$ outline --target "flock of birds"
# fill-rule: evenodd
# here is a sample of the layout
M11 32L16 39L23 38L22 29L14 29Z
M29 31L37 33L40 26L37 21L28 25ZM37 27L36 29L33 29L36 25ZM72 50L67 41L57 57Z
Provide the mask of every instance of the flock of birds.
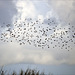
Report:
M0 41L7 42L14 42L15 39L20 45L30 44L28 45L34 45L36 47L41 47L42 49L46 47L49 48L57 48L68 50L68 51L72 49L72 46L70 45L74 45L75 47L75 26L72 26L69 22L67 25L63 26L61 26L55 23L57 22L53 21L55 20L47 19L47 23L46 23L43 21L42 23L41 19L36 20L36 21L31 18L27 18L29 19L25 19L24 21L18 20L13 23L13 25L11 24L7 24L6 26L4 22L3 24L5 25L1 26L0 27Z

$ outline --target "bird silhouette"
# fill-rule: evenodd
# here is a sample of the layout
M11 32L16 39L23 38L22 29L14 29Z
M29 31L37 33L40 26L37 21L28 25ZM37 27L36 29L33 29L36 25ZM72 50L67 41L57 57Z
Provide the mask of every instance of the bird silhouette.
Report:
M69 45L70 42L74 44L75 46L75 26L71 25L71 23L69 23L67 24L71 26L66 29L65 27L58 27L58 23L57 26L55 21L50 19L51 18L47 19L47 22L49 23L42 22L41 24L40 21L42 19L40 19L33 21L33 19L31 18L27 19L26 17L25 20L22 22L18 23L18 21L16 21L13 23L13 27L12 28L12 24L7 24L5 30L0 33L0 41L7 42L13 42L12 38L13 39L15 39L19 44L20 45L25 45L27 42L30 46L31 44L34 45L36 47L41 47L42 49L46 47L49 49L51 48L51 45L53 49L59 47L60 49L64 49L68 51L71 51L69 50L73 48ZM0 27L1 28L3 28L3 26ZM4 22L3 24L5 24Z

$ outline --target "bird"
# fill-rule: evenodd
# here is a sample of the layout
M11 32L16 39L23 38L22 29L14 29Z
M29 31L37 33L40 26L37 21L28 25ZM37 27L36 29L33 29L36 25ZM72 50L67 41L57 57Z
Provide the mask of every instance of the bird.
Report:
M8 41L13 42L12 38L13 39L14 39L18 42L20 46L23 45L25 45L27 42L30 46L32 44L33 46L42 48L43 49L47 46L48 49L52 48L51 47L51 45L53 49L57 48L58 47L62 49L67 49L65 50L70 51L70 49L72 49L70 45L69 47L69 44L70 42L74 44L75 46L75 26L71 25L71 23L68 23L68 25L72 26L67 28L67 29L64 27L58 27L58 23L56 26L56 22L53 20L51 20L51 18L46 19L48 23L42 22L41 24L40 21L42 19L40 19L33 21L33 19L31 18L24 18L26 19L22 22L18 23L17 19L13 24L13 29L12 26L11 28L12 24L6 24L6 29L5 31L0 33L0 41L6 42L4 41L10 42ZM3 28L3 26L0 27ZM46 23L46 27L45 25ZM9 38L8 36L9 34Z

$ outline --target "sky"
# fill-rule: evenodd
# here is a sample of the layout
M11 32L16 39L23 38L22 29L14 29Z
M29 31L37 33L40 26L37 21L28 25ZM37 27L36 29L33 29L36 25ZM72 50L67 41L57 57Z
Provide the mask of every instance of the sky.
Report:
M7 36L9 42L4 42L0 40L0 66L6 65L8 64L23 63L47 65L60 65L65 64L70 66L74 65L75 66L75 13L75 1L73 0L40 0L7 0L0 0L0 36L1 38L2 34L7 34L6 38ZM33 43L30 45L25 41L26 44L20 45L19 43L19 39L23 37L24 35L23 36L20 32L20 38L19 37L17 41L13 38L15 37L10 37L10 35L8 31L7 32L8 28L7 29L6 25L10 24L10 28L13 34L17 37L18 33L18 27L16 27L20 24L23 25L25 23L27 25L29 22L29 25L31 25L31 21L30 18L32 18L32 22L35 23L38 19L39 21L38 25L36 25L32 27L31 26L29 27L32 29L32 32L30 31L27 31L25 32L29 34L29 38L27 37L24 38L34 41L33 40L39 41L37 40L40 40L36 38L36 35L41 36L42 42L45 41L45 38L49 38L52 34L53 37L55 35L59 38L56 38L56 37L52 40L53 44L51 44L51 41L46 41L45 45L47 45L43 48L35 47L36 44L37 46L37 42L34 46ZM63 36L63 42L64 40L66 41L70 40L67 45L67 46L64 46L63 49L62 49L58 47L52 48L56 45L61 47L63 45L61 40L57 39L60 38L61 32L66 34L64 35ZM54 26L58 26L55 28L56 30L54 33L53 30L47 32L47 36L42 35L42 31L40 34L39 31L40 30L44 29L46 31L46 29L56 27ZM33 31L34 31L33 27L34 27L36 28L37 32L38 33L34 33ZM54 40L58 40L60 44L56 44L58 43L53 41ZM22 34L24 32L23 30L24 26L21 27L22 31L21 30ZM49 18L51 22L49 26L48 24L49 20L48 20ZM34 37L32 38L30 38L30 35L33 34ZM67 49L64 48L68 46L69 46L71 46ZM65 31L68 31L68 33L65 33ZM10 42L11 39L14 42ZM50 48L47 48L47 46L50 46ZM28 30L29 28L27 26L26 27ZM4 40L7 39L3 37ZM38 27L41 26L41 28ZM66 37L69 36L69 38ZM69 29L70 27L70 31ZM56 34L57 32L57 36ZM74 37L72 37L73 35ZM39 20L40 19L42 20ZM45 24L42 24L43 23Z

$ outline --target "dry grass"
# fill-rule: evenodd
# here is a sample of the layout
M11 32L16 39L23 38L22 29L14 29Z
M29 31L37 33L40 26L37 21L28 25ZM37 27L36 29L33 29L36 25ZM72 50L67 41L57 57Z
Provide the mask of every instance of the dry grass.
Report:
M45 72L39 73L39 71L28 69L26 71L20 70L22 71L18 74L14 71L12 74L6 74L6 72L1 69L0 71L0 75L46 75L43 73Z

